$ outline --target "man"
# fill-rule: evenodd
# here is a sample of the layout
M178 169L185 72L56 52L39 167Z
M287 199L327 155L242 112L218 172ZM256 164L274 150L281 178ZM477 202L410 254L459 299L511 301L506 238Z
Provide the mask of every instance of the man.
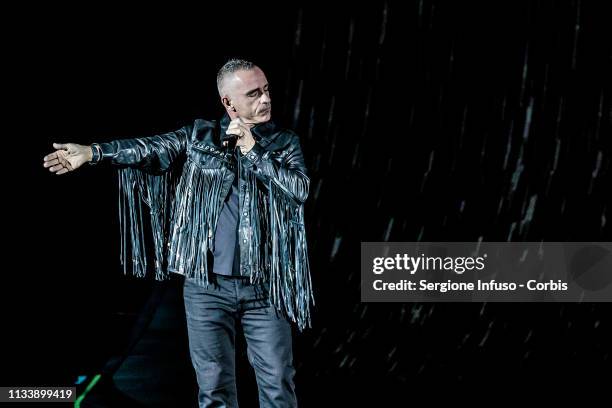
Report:
M44 157L44 167L59 175L75 170L84 164L106 162L119 167L120 193L120 216L123 246L122 263L132 258L133 272L138 276L144 276L147 260L143 238L141 201L150 208L150 229L154 238L156 279L165 279L169 272L185 275L184 297L191 357L198 381L200 406L237 406L234 366L236 324L241 323L245 335L249 361L255 369L261 407L292 407L297 405L293 384L292 342L290 321L297 323L299 330L310 325L310 305L314 303L310 278L302 205L308 196L309 182L298 138L292 131L279 128L271 121L271 102L268 82L262 70L249 61L231 59L218 71L217 86L226 114L220 122L199 120L176 131L152 137L120 140L86 146L70 143L53 145L56 151Z

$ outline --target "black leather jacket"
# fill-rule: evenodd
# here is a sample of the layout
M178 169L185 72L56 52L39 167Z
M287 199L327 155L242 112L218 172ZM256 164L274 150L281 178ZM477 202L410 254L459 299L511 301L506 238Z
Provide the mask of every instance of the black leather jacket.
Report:
M120 167L120 221L123 241L122 260L124 266L131 257L134 274L142 277L146 271L146 262L142 202L149 207L155 254L156 279L165 279L168 271L185 275L207 285L218 216L234 180L234 166L238 166L240 219L238 228L242 274L250 276L252 282L269 282L271 302L302 329L310 323L310 303L314 304L310 274L304 225L303 204L308 195L310 181L306 170L298 136L290 130L279 128L271 121L254 126L251 130L256 142L252 150L236 161L231 153L221 147L221 135L225 134L229 121L227 114L220 122L200 120L175 131L151 137L117 140L100 144L102 153L101 160Z

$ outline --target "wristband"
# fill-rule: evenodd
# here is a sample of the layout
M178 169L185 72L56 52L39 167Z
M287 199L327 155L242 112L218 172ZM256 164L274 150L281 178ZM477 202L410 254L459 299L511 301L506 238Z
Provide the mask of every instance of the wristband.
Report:
M91 165L94 165L100 162L102 155L101 148L99 144L94 142L91 146L92 154L92 159L90 162Z

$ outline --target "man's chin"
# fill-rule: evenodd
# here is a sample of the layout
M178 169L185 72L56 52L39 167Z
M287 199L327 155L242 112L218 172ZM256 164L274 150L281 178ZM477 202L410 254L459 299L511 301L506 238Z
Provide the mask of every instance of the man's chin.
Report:
M270 120L271 120L271 111L266 111L268 112L259 115L258 118L259 122L261 123L266 122Z

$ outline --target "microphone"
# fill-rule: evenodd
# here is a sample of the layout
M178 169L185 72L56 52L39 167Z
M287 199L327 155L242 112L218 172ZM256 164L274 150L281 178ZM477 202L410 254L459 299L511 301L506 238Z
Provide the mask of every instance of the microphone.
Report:
M233 159L234 153L238 138L237 135L230 134L230 135L225 134L221 138L221 144L224 148L224 152L223 156L225 160L231 163Z
M223 146L227 149L232 150L235 148L238 138L238 136L233 134L226 134L221 137L222 145Z
M221 136L221 143L225 148L226 154L233 151L235 149L238 137L237 135L229 134L231 135L225 134ZM225 103L227 103L229 107L231 107L234 112L236 112L236 108L234 108L232 103L228 101Z

